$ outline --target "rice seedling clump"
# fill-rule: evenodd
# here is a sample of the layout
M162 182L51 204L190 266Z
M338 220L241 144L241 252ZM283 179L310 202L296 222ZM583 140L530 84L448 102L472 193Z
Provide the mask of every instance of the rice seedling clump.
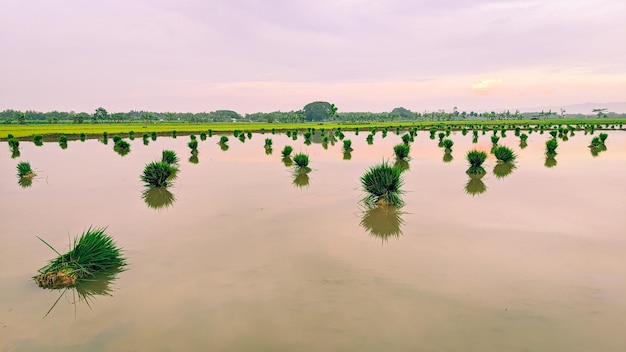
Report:
M558 143L556 139L550 139L546 141L546 154L549 155L556 155L556 148L558 147Z
M367 204L395 205L399 206L403 205L403 201L401 197L402 192L401 187L403 183L402 175L402 171L397 167L390 165L384 161L381 164L370 167L360 179L362 184L363 189L367 194L363 201Z
M485 169L482 166L487 157L487 155L484 151L472 150L467 153L466 158L470 165L466 173L470 174L479 175L486 173Z
M163 162L155 161L146 165L144 169L143 173L140 177L146 186L151 187L165 187L169 185L172 175L177 171L170 164Z
M18 174L17 174L19 178L24 178L31 179L35 176L36 176L31 167L30 163L28 162L19 162L17 165L17 170Z
M41 268L38 275L33 278L40 287L52 289L77 285L76 284L80 281L94 276L99 273L116 270L121 270L126 264L126 260L122 255L122 250L116 245L111 237L105 233L106 228L90 228L80 236L75 238L71 247L70 251L65 254L61 254L44 240L40 238L40 240L58 254L58 257L49 261L48 265Z
M174 165L179 163L179 159L175 151L171 150L163 150L162 153L162 157L161 161L170 165Z
M287 157L290 156L293 150L292 146L286 145L281 152L281 153L283 157Z
M399 144L395 146L394 147L394 153L397 159L402 160L404 160L408 158L410 151L410 146L407 144Z
M494 147L493 152L494 156L498 159L499 162L512 162L516 159L517 155L509 148L505 146L499 146L495 148Z
M309 156L303 153L299 153L294 155L293 160L298 168L307 168L309 163Z

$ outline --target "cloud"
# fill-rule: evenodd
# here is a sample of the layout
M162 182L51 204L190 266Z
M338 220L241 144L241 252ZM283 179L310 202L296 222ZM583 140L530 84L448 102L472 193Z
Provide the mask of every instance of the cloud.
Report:
M488 79L484 79L477 83L472 84L471 89L478 95L488 95L492 93L498 87L502 84L502 79L496 78L490 78Z

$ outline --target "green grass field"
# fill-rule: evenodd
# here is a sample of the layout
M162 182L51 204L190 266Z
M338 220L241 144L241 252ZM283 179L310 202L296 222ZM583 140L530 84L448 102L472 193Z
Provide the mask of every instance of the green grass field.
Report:
M236 130L258 132L275 130L280 131L299 129L304 130L310 128L331 130L337 128L344 130L353 130L357 128L364 130L375 128L395 127L408 128L416 127L421 130L426 130L432 128L445 129L448 125L453 129L459 129L465 126L478 125L498 126L503 125L553 125L600 124L603 128L608 124L618 124L626 122L626 119L604 119L591 118L587 119L562 119L540 120L492 120L414 121L372 122L356 123L344 122L270 123L245 122L223 123L173 123L161 122L145 125L141 122L131 123L73 124L69 123L49 124L20 124L0 125L0 139L6 139L9 133L18 138L25 138L37 135L42 135L48 139L63 134L73 139L83 133L89 138L100 136L106 131L110 136L117 134L127 134L131 131L135 131L135 136L139 137L144 133L171 134L171 130L184 134L205 132L209 130L218 133L227 133Z

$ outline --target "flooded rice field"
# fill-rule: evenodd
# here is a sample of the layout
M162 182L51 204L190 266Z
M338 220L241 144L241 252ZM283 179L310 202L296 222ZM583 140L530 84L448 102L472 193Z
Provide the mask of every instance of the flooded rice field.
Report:
M393 146L403 141L391 130L385 139L378 131L371 146L366 141L367 133L344 132L354 151L345 156L339 140L325 149L315 138L310 146L281 134L255 134L243 143L231 135L228 150L220 150L217 134L199 143L197 159L190 159L189 136L160 137L144 146L140 137L131 142L130 154L121 156L99 140L69 141L65 150L50 141L39 147L30 142L20 142L20 156L14 159L5 141L0 146L0 351L178 351L182 350L245 351L624 351L626 336L626 131L609 131L605 150L594 157L588 147L592 137L579 131L566 142L559 140L558 155L547 161L544 150L548 134L531 133L524 150L511 130L499 143L511 147L519 156L509 175L495 175L496 160L491 153L485 163L486 175L477 181L467 176L466 152L474 147L490 152L490 131L473 144L471 134L452 133L452 159L422 130L412 144L409 168L404 174L403 208L368 209L359 201L364 197L359 178L369 167L388 159L393 163ZM56 254L38 239L37 235L61 252L67 251L69 241L91 226L105 226L129 260L126 270L88 287L49 291L38 287L31 277ZM181 159L178 175L169 193L146 193L139 177L147 163L160 158L162 149L173 149ZM280 152L286 144L309 155L311 171L304 180L283 163ZM17 183L17 161L29 161L37 175L29 187ZM265 138L273 138L272 155L263 148Z

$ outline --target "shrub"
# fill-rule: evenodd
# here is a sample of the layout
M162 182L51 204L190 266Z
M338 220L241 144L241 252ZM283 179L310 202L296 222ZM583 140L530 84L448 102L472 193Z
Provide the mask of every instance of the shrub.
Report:
M174 168L170 164L163 162L155 161L146 165L144 169L143 173L140 178L146 186L153 187L165 187L169 185L170 178L175 172Z
M281 153L283 157L287 157L290 156L293 150L292 146L286 145L281 152Z
M505 146L498 146L493 149L492 152L497 159L501 162L511 162L515 160L516 158L516 154L509 148Z
M367 194L363 201L367 204L395 205L399 206L403 204L401 187L404 181L401 176L402 172L400 169L394 166L390 166L387 162L383 161L381 164L370 167L360 179L362 184L363 189Z
M405 144L399 144L395 146L394 147L394 153L397 159L399 160L403 160L407 158L408 158L410 151L410 146Z
M470 165L467 171L468 174L479 175L486 173L486 172L482 166L487 157L487 155L484 151L472 150L467 153L466 158Z
M309 163L309 156L303 153L299 153L294 155L293 160L298 168L307 168Z
M161 162L166 163L170 165L174 165L178 164L179 160L179 159L175 151L171 150L163 150L162 153L162 157Z
M72 286L76 285L79 281L93 277L97 274L107 271L121 270L126 264L125 258L121 255L122 250L116 245L111 237L105 233L106 228L90 228L79 237L74 239L73 245L68 253L62 255L49 244L39 237L39 239L56 253L60 255L51 261L45 266L39 270L39 275L33 277L40 287L47 288L56 288Z

